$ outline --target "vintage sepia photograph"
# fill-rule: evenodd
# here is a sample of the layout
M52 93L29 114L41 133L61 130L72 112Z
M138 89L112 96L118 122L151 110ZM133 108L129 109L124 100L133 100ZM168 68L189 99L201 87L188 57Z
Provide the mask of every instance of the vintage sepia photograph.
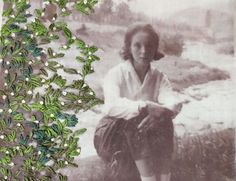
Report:
M99 50L94 54L101 59L92 64L94 72L87 77L86 82L94 91L102 103L89 110L77 113L78 123L74 130L86 127L87 131L80 138L78 143L81 148L81 153L76 159L77 167L69 167L60 171L67 176L69 181L231 181L235 180L235 154L236 86L236 71L234 39L235 34L234 23L235 4L234 0L135 0L99 0L92 14L86 15L75 11L69 16L63 18L75 35L89 44L96 46ZM55 60L66 66L81 69L76 57L81 52L72 46L69 54ZM45 22L49 21L57 11L56 6L47 6ZM31 0L32 9L43 6L43 0ZM78 75L63 75L70 81L79 79ZM58 47L62 44L58 41L49 46ZM71 6L75 2L70 0ZM4 82L0 82L2 87Z

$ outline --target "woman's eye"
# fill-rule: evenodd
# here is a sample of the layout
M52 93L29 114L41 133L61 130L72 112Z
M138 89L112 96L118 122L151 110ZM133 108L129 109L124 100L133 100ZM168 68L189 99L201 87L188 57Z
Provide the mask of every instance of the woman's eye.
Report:
M151 49L154 45L151 43L149 43L145 45L146 48Z
M138 43L136 43L135 46L136 48L140 48L142 46Z

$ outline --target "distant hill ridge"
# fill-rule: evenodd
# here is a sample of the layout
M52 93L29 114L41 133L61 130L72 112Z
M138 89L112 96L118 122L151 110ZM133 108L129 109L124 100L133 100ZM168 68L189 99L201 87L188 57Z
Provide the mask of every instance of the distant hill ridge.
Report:
M194 8L190 8L183 10L182 10L169 17L167 21L169 22L186 24L187 25L193 27L205 29L213 36L219 39L232 37L233 35L233 12L229 11L228 12L220 9L218 10L214 8L192 7Z
M227 23L231 21L232 23L233 21L233 13L217 10L213 9L198 7L192 7L194 8L190 8L182 10L176 13L167 19L170 21L173 21L182 23L186 23L189 25L195 26L198 27L203 27L207 25L209 25L209 23L214 23L214 21L218 21L218 23L222 23L220 22L227 20L226 24Z

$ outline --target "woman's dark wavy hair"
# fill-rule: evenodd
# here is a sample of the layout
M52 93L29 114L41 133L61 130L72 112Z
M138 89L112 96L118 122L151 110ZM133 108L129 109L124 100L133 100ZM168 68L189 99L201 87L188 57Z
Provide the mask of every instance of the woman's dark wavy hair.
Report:
M150 35L153 42L156 46L156 51L154 56L154 60L158 60L165 56L164 55L158 51L159 45L159 36L154 29L150 24L140 24L138 25L137 25L130 27L127 31L125 35L123 48L122 49L120 52L121 57L125 60L131 60L133 59L130 48L131 46L131 42L134 35L139 32L145 32L149 34Z

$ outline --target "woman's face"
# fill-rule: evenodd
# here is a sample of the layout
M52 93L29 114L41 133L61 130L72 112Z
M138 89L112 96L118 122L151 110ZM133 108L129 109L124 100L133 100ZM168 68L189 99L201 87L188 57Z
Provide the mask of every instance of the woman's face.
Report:
M134 35L133 36L131 42L131 52L133 59L134 62L143 64L144 63L149 63L153 60L156 50L156 45L154 45L153 41L148 33L144 32L138 32Z

